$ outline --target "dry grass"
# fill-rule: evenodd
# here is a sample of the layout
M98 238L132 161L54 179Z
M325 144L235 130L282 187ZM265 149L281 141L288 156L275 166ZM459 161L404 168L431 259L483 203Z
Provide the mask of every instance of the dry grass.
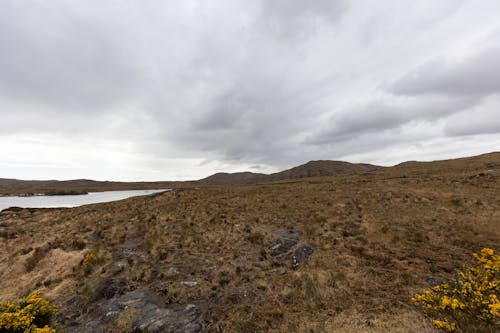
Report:
M171 303L203 302L206 306L205 322L208 330L230 332L433 332L428 322L410 305L409 298L426 285L426 278L448 278L484 246L498 250L500 238L500 177L498 169L485 172L485 163L500 162L499 154L493 154L470 160L452 161L385 169L366 175L318 178L266 184L188 189L152 197L136 198L117 202L60 210L26 210L0 214L0 223L8 226L9 234L0 244L0 279L1 299L21 297L28 290L43 288L61 305L76 294L92 303L104 283L120 283L131 289L140 288L149 290ZM293 229L301 232L301 242L313 246L314 253L308 262L295 271L289 268L289 262L270 257L268 246L275 240L275 230ZM89 272L85 272L81 264L85 251L93 251L98 259ZM25 262L35 254L37 248L48 249L44 256L30 264L27 272ZM196 281L196 287L185 287L180 281ZM73 244L85 242L85 250ZM67 306L65 312L77 311Z

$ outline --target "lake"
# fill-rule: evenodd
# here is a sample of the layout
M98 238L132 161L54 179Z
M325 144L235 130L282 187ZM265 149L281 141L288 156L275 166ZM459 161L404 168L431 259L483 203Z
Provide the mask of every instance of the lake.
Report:
M19 196L10 196L0 197L0 211L6 208L12 207L35 208L47 208L70 207L75 207L90 204L115 201L137 196L142 196L167 191L169 190L161 189L163 190L140 190L118 191L91 192L87 194L83 195L36 196L23 197Z

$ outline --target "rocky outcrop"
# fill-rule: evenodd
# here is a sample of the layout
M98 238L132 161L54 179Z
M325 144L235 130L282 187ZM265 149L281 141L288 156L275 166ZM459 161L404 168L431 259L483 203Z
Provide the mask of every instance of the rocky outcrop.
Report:
M96 304L94 310L89 313L82 316L68 325L64 331L75 333L96 333L108 331L109 327L117 324L117 320L130 320L130 326L125 330L135 333L195 333L203 331L202 316L203 312L201 308L194 304L188 304L184 306L172 304L166 305L158 298L144 291L140 291L136 290L127 292L121 295L115 296L111 298L102 300Z
M279 230L274 233L279 237L269 246L271 256L275 257L282 256L288 254L293 247L297 244L301 235L299 231L291 230Z
M310 245L304 244L298 244L301 237L300 231L294 230L278 230L274 233L279 237L269 246L271 256L281 260L285 260L290 261L290 268L294 269L298 269L301 265L307 261L314 251Z
M292 261L291 267L292 269L296 269L301 265L308 260L308 258L312 255L314 251L312 247L308 245L304 244L302 244L296 248L291 257Z

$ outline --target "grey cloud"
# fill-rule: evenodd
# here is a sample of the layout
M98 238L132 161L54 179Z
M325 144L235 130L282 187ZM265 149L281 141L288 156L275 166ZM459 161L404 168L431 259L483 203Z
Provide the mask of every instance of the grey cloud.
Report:
M496 117L485 119L477 120L470 122L454 124L450 124L445 127L445 134L449 136L459 136L476 135L491 134L500 133L500 119L497 113Z
M274 1L262 1L261 17L257 24L264 28L267 31L281 38L287 39L304 37L312 33L324 23L330 24L338 21L348 7L346 0L315 0L311 1L291 0L276 0Z
M469 97L457 98L454 99L430 97L428 98L395 100L389 101L373 101L353 108L342 110L334 114L330 119L327 125L306 140L307 144L328 144L334 142L340 142L350 140L367 134L396 129L411 122L420 121L434 122L450 115L471 107L478 103L478 99Z
M491 48L455 63L445 59L434 60L423 65L406 75L394 83L391 90L396 94L416 96L430 94L440 94L452 96L477 95L482 96L500 92L500 75L498 75L498 59L500 59L500 48Z
M6 2L0 4L0 38L2 49L0 53L0 94L8 99L39 102L47 105L69 107L66 112L76 109L86 108L86 112L91 112L96 107L107 106L127 96L140 87L143 82L140 71L128 59L127 50L119 43L120 37L113 34L108 23L92 13L79 14L67 3L32 3L28 6L23 6L21 2Z
M472 109L478 105L488 96L500 92L500 76L495 72L500 54L500 48L489 48L456 63L444 59L434 60L410 72L389 86L386 102L374 101L352 108L336 112L330 119L328 124L305 141L310 144L324 144L345 141L371 133L396 129L411 122L420 121L434 122L465 110L470 109L469 113L477 112ZM445 133L451 136L464 135L485 132L497 132L497 126L493 123L474 126L465 124L461 125L446 125Z
M330 120L328 126L312 137L308 138L307 143L316 144L323 144L348 140L358 136L361 134L366 133L389 129L399 125L406 119L405 115L399 110L391 106L377 102L372 103L374 104L342 111L341 113L333 116Z
M192 121L192 132L205 131L212 131L237 129L245 127L244 118L253 111L248 109L252 106L251 105L248 100L244 100L244 98L235 94L233 97L230 93L223 96L219 96L214 102L211 109Z
M267 91L264 87L262 90L250 91L246 90L227 92L207 106L208 111L186 120L185 127L173 132L170 140L176 142L180 146L184 146L189 150L212 154L218 158L230 161L251 161L255 163L284 162L287 158L286 151L292 148L290 143L297 140L294 136L311 120L305 110L306 104L293 98L282 98L279 91Z
M500 133L500 95L494 95L473 108L457 114L448 119L444 128L444 134L451 137L473 135L490 134Z
M161 168L173 161L194 161L193 168L205 169L218 164L230 170L230 165L257 165L267 170L289 166L312 159L331 158L386 148L397 142L410 143L435 137L496 131L484 121L469 129L462 126L470 121L458 116L471 110L483 114L494 111L495 104L478 108L488 96L498 93L499 82L494 70L499 54L497 36L483 38L493 47L478 49L477 54L456 63L450 61L450 48L461 34L467 35L463 43L472 43L483 32L498 26L495 0L482 7L472 2L396 1L366 3L362 1L241 0L144 2L139 0L82 2L61 0L31 2L7 0L0 3L0 135L19 136L52 133L62 142L81 137L98 142L108 140L124 144L144 161L165 161ZM438 54L443 57L420 68L417 64ZM388 88L381 86L382 81L392 83Z

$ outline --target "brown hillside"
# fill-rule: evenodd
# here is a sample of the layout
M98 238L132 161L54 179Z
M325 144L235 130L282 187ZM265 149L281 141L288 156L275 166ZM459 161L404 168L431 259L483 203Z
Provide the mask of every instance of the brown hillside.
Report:
M244 172L239 172L235 173L217 173L205 178L197 181L201 183L212 184L239 184L252 183L267 180L268 175L260 173Z
M200 183L226 185L233 184L244 184L257 183L271 181L289 180L296 179L314 177L322 177L338 175L351 175L374 171L382 167L368 164L355 164L347 162L323 160L319 161L311 161L293 168L269 175L260 173L243 172L235 173L217 173L199 181Z
M162 189L175 188L181 185L186 186L190 182L124 182L98 181L82 179L61 181L53 180L42 181L38 180L26 180L8 179L0 178L0 195L32 194L39 193L78 193L118 190Z
M382 167L369 164L356 164L340 161L318 160L320 161L311 161L305 164L277 173L271 174L269 178L271 180L278 180L295 179L311 177L321 177L338 175L357 174L374 171Z
M159 328L174 332L291 332L434 333L431 323L408 301L413 294L438 282L452 278L456 270L473 261L472 254L486 246L500 252L500 152L475 157L379 169L375 172L298 179L294 181L228 186L201 186L161 194L68 209L37 209L9 210L0 213L0 300L18 300L33 291L43 291L58 307L57 325L61 332L145 332ZM483 331L474 326L463 328L461 332L499 332L498 325Z
M185 182L166 181L162 182L118 182L86 180L86 179L62 181L50 180L46 181L32 180L0 179L0 195L13 194L58 193L73 193L118 190L157 189L175 188L189 186L196 186L205 184L210 185L218 185L245 184L301 178L330 176L338 174L354 174L372 171L380 168L369 164L354 164L346 162L332 161L311 161L305 164L295 167L291 169L269 175L258 173L247 172L227 173L217 173L197 181Z

